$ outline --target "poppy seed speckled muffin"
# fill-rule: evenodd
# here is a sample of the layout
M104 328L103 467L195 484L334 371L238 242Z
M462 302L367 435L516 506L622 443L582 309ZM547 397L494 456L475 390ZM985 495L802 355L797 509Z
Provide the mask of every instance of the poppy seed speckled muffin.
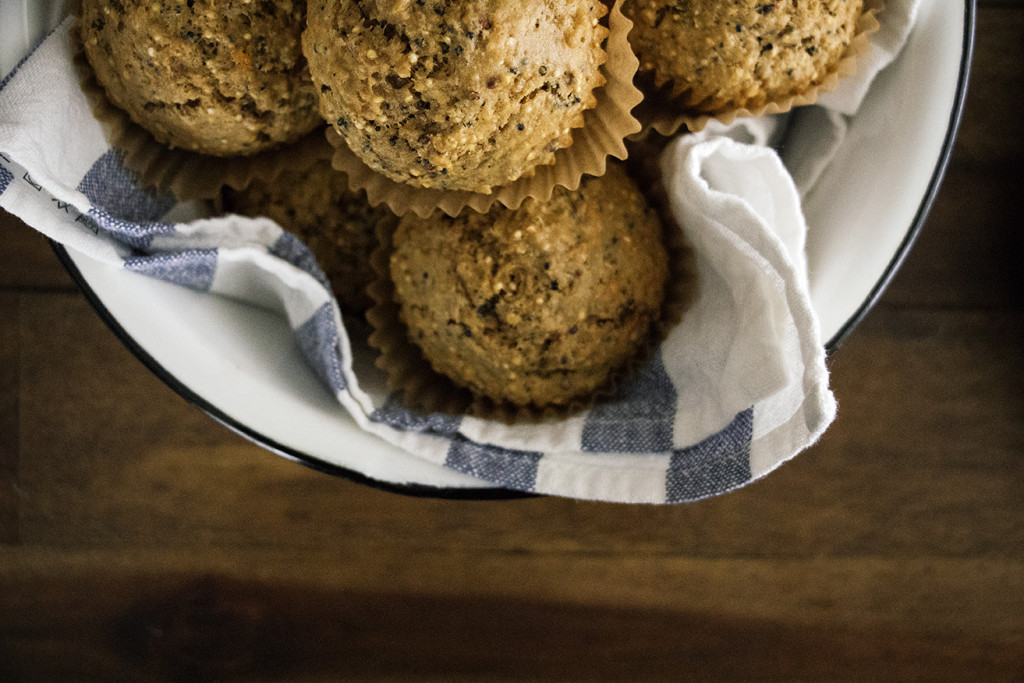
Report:
M284 142L294 141L320 124L314 91L300 44L305 15L305 0L246 1L182 0L82 0L79 29L86 57L109 100L165 145L214 156L248 156Z
M640 71L658 87L669 85L672 97L678 97L690 111L715 115L731 109L753 108L801 94L833 73L852 41L863 8L862 0L627 0L622 10L635 23L629 39L640 60Z
M403 218L394 234L390 272L401 317L411 342L420 348L431 367L478 395L521 406L563 405L592 393L650 342L653 324L659 320L668 276L668 258L658 217L619 166L611 166L604 177L586 179L576 193L560 187L548 203L529 199L518 211L499 207L486 214L466 212L454 219L438 213L425 220L410 216Z
M427 0L315 0L309 4L308 26L302 43L320 99L321 113L363 163L392 180L421 187L489 193L491 189L532 173L535 166L553 163L555 152L572 144L571 130L583 124L583 111L597 104L593 91L605 82L600 69L606 58L602 44L608 32L599 21L608 11L600 0L566 3L549 0Z
M377 244L376 231L379 225L394 225L399 219L385 207L371 207L363 194L348 191L346 176L333 170L329 161L320 160L306 170L286 170L272 181L257 180L244 190L227 194L227 209L247 215L268 217L299 238L313 252L318 264L327 276L341 308L349 313L362 313L372 304L366 289L375 277L369 258Z

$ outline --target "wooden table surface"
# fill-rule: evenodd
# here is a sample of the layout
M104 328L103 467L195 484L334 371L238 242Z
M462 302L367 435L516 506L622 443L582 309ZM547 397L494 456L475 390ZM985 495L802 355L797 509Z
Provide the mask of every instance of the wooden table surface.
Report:
M882 300L829 363L839 416L819 444L754 485L717 499L675 507L633 507L542 498L505 502L459 502L401 497L319 474L268 453L224 428L174 394L122 347L70 281L43 238L8 215L0 215L0 680L318 680L327 678L421 680L555 679L734 679L1024 680L1024 299L1021 286L1024 143L1017 124L1024 100L1024 1L982 1L968 105L951 165L922 235Z

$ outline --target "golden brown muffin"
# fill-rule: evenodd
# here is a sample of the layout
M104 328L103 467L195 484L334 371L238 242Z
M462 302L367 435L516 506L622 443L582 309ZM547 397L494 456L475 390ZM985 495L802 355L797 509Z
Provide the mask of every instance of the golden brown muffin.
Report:
M635 23L629 39L640 60L640 70L659 87L669 84L672 97L680 97L691 112L717 114L732 109L757 107L797 95L819 83L837 67L852 40L862 9L862 0L788 0L784 2L761 0L626 0L623 10Z
M321 113L367 166L395 181L423 187L489 193L492 188L532 173L535 166L553 163L555 151L572 144L571 129L583 125L583 111L597 104L593 91L605 81L599 70L606 57L602 45L608 31L598 22L608 9L598 0L568 3L551 0L428 0L316 0L311 2L303 45L320 98Z
M319 124L315 95L300 44L305 12L305 0L246 1L184 0L83 0L79 26L86 56L109 99L163 144L215 156L250 155L278 144L295 140Z
M485 215L469 211L454 219L437 213L425 221L410 215L401 220L394 236L390 271L401 316L410 338L434 368L479 395L524 406L563 405L592 392L650 341L651 325L659 319L669 267L660 222L637 189L618 166L611 166L604 177L586 179L576 193L559 188L548 203L529 200L518 211L498 208Z
M307 171L285 171L273 182L255 181L245 191L229 193L227 205L230 210L247 215L269 217L304 242L314 254L320 267L327 276L342 309L352 313L362 313L372 304L366 290L374 278L369 256L377 244L376 233L377 226L397 223L398 219L385 207L371 207L363 195L350 192L344 175L333 170L329 161L320 161Z

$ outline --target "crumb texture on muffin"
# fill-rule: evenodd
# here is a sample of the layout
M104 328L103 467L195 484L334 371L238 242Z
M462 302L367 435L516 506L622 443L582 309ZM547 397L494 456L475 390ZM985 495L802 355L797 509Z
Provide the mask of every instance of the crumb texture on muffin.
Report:
M315 93L301 49L301 35L305 18L305 0L82 0L80 33L87 58L109 99L163 144L215 156L250 155L284 142L294 141L320 124Z
M715 114L727 109L752 108L799 94L832 73L850 45L863 7L860 0L627 0L622 10L635 23L629 39L640 60L640 70L658 86L670 85L672 97L681 97L691 111Z
M321 160L306 170L285 170L272 181L256 180L244 191L228 193L228 209L245 215L268 217L299 238L312 252L328 279L342 309L350 313L362 313L373 303L366 290L375 277L369 258L377 243L376 232L378 226L395 224L399 220L385 207L371 207L363 194L348 191L346 176L332 169L329 161Z
M529 200L520 210L496 209L487 214L468 212L454 219L438 214L424 221L409 215L401 220L394 236L390 269L400 313L411 341L419 347L434 369L482 396L519 405L563 404L594 391L648 342L651 325L659 319L669 269L659 219L619 166L611 166L604 177L586 179L578 192L558 190L547 204Z
M599 0L568 3L551 0L312 0L303 41L324 118L336 128L353 152L372 169L395 181L422 187L490 193L491 189L532 173L536 166L553 163L555 152L572 144L571 130L583 124L583 111L597 104L593 91L605 82L599 68L606 58L602 44L608 32L599 22L608 10Z

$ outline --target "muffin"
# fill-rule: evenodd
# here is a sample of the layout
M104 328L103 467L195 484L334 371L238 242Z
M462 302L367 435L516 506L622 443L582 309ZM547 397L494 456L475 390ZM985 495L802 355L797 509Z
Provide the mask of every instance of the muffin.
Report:
M862 0L810 0L785 3L760 0L633 0L624 4L624 13L635 22L629 39L640 60L640 77L656 88L667 87L669 97L680 100L689 112L715 115L736 109L752 109L801 94L834 72L852 42L862 10Z
M401 220L393 237L389 269L399 313L410 340L434 369L476 394L497 402L536 407L565 404L582 398L608 382L615 372L650 344L652 324L659 320L668 274L668 260L659 219L619 166L611 166L604 177L586 179L576 193L560 188L547 203L530 200L516 211L499 207L486 214L467 212L454 219L438 213L425 220L409 215Z
M163 145L215 156L248 156L284 142L294 141L320 123L314 92L300 43L305 13L305 0L278 0L274 2L215 2L211 0L82 0L79 29L86 57L108 98Z
M269 217L301 240L313 252L319 266L327 276L341 308L348 313L362 313L372 304L366 290L375 275L369 257L377 243L376 230L382 225L391 227L399 220L385 207L375 208L369 205L363 195L350 192L344 175L333 170L329 161L321 160L307 170L285 170L275 181L256 180L244 191L227 193L226 209L246 215Z
M605 82L599 70L606 57L602 44L608 32L599 21L608 11L602 2L561 3L550 0L525 0L516 4L502 0L431 0L371 0L359 3L342 0L311 2L303 46L320 100L320 112L366 166L394 181L421 187L482 193L532 173L536 166L553 163L555 152L572 144L571 129L583 126L583 112L597 103L593 90Z

